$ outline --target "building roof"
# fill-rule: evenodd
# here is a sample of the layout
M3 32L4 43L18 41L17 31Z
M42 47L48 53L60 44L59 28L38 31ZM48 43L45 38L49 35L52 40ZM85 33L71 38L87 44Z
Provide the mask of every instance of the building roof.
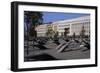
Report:
M64 23L73 22L77 21L90 20L90 15L86 16L84 16L71 19L63 20L53 22L53 24Z

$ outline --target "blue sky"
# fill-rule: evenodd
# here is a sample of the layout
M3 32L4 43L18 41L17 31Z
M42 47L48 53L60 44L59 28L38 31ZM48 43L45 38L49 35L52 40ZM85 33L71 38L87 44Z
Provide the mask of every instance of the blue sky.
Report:
M43 22L45 23L57 21L66 19L70 19L79 17L87 15L88 15L90 14L78 13L66 13L54 12L43 12Z

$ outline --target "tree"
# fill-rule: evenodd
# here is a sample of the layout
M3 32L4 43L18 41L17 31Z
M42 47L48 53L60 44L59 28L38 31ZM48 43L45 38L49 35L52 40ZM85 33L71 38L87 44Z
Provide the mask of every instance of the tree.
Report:
M49 35L50 31L48 30L47 29L46 36L49 37Z
M34 26L32 26L29 33L33 38L36 38L37 36L37 31L36 31ZM34 33L33 34L33 32L34 32Z
M85 36L85 30L83 25L82 28L82 29L80 33L80 37L83 39Z
M64 37L67 37L69 32L69 28L65 28L64 31Z
M29 18L27 20L31 21L30 22L30 28L28 29L29 31L29 35L32 37L37 37L37 33L35 29L37 26L43 23L43 17L42 19L43 14L40 12L35 12L29 11L25 11L25 15Z
M73 39L75 39L76 35L74 31L73 35Z
M54 34L54 39L57 39L59 34L59 32L57 30Z
M34 40L34 38L36 38L37 37L37 31L35 30L36 27L41 24L43 23L43 18L42 18L43 14L41 12L32 12L32 11L26 11L24 12L24 35L27 38L27 55L29 54L29 51L28 48L29 48L29 39L30 39L30 35L33 39ZM33 41L34 44L34 41ZM26 34L28 34L26 35ZM27 32L27 33L26 33Z
M46 33L46 36L50 37L48 38L53 38L54 36L54 31L52 29L48 29Z

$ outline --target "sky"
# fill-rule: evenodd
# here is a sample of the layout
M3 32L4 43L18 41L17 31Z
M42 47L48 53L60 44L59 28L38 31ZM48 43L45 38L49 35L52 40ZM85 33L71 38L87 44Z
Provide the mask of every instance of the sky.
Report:
M90 14L78 13L67 13L55 12L43 12L43 23L47 23L61 20L70 19L71 19L83 16L88 15Z

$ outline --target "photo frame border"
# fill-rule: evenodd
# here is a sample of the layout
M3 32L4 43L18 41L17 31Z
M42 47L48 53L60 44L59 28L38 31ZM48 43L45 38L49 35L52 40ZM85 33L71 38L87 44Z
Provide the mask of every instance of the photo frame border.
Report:
M57 4L43 3L29 2L23 2L13 1L15 2L11 2L11 71L16 71L14 72L21 71L26 71L39 70L43 70L58 69L73 68L89 67L96 67L97 65L97 59L98 61L97 56L97 43L98 45L97 40L98 40L97 37L97 32L98 34L97 29L97 6L92 6L78 5L70 5L66 4L68 5L64 4ZM63 7L67 8L65 7L74 8L79 8L94 9L95 11L95 64L89 64L83 65L79 65L65 66L57 66L47 67L33 68L18 68L18 6L21 5L30 5L43 6L58 7Z

